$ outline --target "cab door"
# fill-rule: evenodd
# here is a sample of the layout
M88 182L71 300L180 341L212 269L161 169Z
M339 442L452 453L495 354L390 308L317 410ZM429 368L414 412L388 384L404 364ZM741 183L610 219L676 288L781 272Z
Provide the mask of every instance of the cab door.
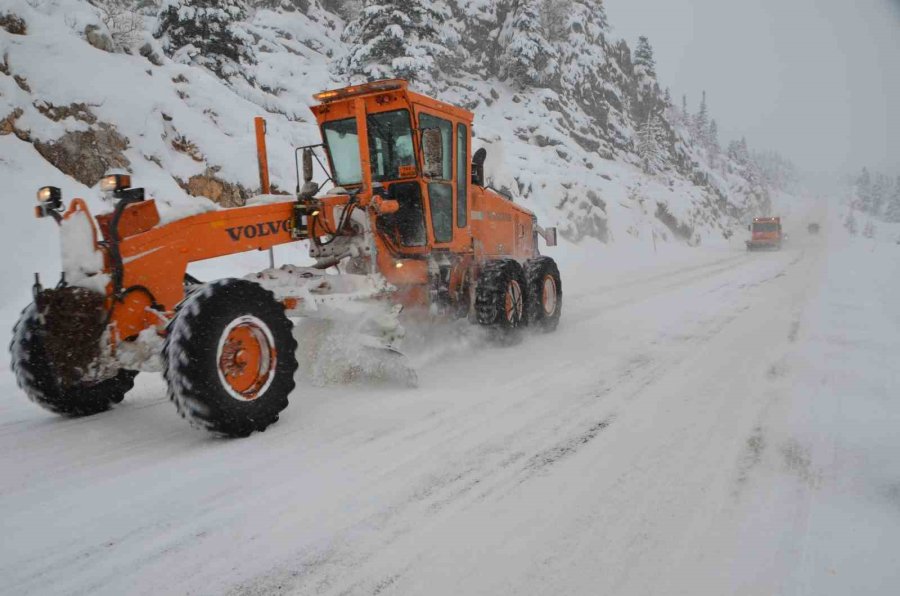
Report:
M423 130L434 129L440 131L442 144L442 160L440 171L430 172L430 176L425 178L430 234L436 247L448 246L453 243L455 214L454 204L456 195L456 172L454 167L455 131L454 122L445 116L433 113L424 108L418 108L417 113L419 139Z

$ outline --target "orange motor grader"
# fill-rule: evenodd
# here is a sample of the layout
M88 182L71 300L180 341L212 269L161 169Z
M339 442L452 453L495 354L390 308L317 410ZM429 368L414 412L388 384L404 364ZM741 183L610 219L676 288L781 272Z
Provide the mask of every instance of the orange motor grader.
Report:
M485 185L483 148L471 156L473 113L410 91L405 80L387 80L318 93L313 111L321 130L322 144L296 149L297 196L269 194L264 121L256 119L261 193L242 207L209 211L162 224L154 201L124 175L107 176L99 185L113 206L110 212L93 218L80 198L65 207L59 189L47 186L38 192L38 217L52 217L60 225L64 273L55 288L44 288L36 278L33 303L26 308L14 331L11 362L20 386L33 401L56 413L72 416L95 414L122 400L138 371L163 371L171 400L192 424L226 436L244 436L273 424L288 403L298 365L291 318L306 316L355 318L389 350L402 334L395 320L400 310L450 317L467 317L503 340L527 325L546 332L556 328L562 305L562 287L556 263L538 251L538 237L555 246L557 230L540 228L533 213ZM275 266L244 278L201 283L186 272L192 262L295 242L307 242L314 267ZM314 159L330 177L323 184L313 182ZM375 317L366 305L382 305Z

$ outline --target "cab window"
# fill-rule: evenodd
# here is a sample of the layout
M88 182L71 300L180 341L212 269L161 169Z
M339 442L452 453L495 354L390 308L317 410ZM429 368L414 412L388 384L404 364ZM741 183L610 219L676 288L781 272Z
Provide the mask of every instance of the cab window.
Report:
M458 228L464 228L467 224L467 191L468 181L467 172L468 160L467 137L467 126L458 123L457 128L457 201L457 212L456 223Z
M452 242L453 236L453 126L450 121L428 114L420 113L419 118L419 130L436 129L441 131L442 147L442 165L440 176L431 179L428 184L428 190L432 229L435 243L443 243Z
M413 176L416 174L415 161L409 112L405 110L392 111L374 114L367 116L368 139L372 177L373 181L384 181Z
M420 130L433 129L437 129L441 131L443 149L442 154L443 159L440 179L449 180L452 178L452 168L453 148L452 125L449 121L422 112L419 116L419 126Z

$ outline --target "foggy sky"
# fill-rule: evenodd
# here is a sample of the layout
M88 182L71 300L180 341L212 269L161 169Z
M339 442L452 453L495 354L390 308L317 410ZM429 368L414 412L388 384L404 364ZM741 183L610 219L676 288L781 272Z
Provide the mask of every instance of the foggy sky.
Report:
M718 122L723 142L745 135L752 148L778 150L804 170L815 173L844 173L866 165L900 174L900 0L656 0L604 0L615 35L626 39L632 48L639 35L647 35L655 51L660 85L671 87L673 99L678 105L686 92L691 110L696 111L702 89L707 91L711 114Z

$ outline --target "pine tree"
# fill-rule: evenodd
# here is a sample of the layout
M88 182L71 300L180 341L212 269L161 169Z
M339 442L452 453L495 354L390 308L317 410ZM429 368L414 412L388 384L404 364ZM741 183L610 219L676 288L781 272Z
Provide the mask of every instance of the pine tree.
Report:
M403 78L429 86L433 85L440 73L452 75L455 70L454 49L458 47L459 38L447 23L453 16L443 0L366 0L360 16L348 25L343 34L344 41L353 44L350 51L338 68L342 74L363 77L369 80L394 77Z
M709 117L705 90L703 91L702 98L698 113L694 117L692 130L694 138L702 147L708 147Z
M844 222L844 226L847 231L852 235L856 235L858 228L857 222L855 216L852 206Z
M228 78L237 74L243 74L240 63L255 61L249 46L252 38L236 25L247 17L247 7L244 0L166 0L159 11L158 24L153 36L161 39L164 52L177 60L188 61L204 66L223 78Z
M638 130L638 138L637 153L641 160L642 167L645 173L650 174L656 173L663 168L664 160L663 146L662 142L664 137L665 132L660 119L656 114L650 114Z
M566 32L568 18L569 0L541 0L539 13L543 37L553 44L564 39Z
M737 163L738 165L745 166L749 165L751 161L750 154L746 139L742 137L741 141L732 141L729 145L727 151L728 157Z
M502 34L505 49L502 61L502 74L518 83L522 88L549 86L558 62L556 50L544 36L541 21L541 0L522 0L509 18Z
M868 220L864 228L863 232L863 236L870 239L875 237L876 232L876 228L874 224L871 220Z
M881 215L889 190L889 180L882 174L877 174L874 179L871 189L871 214L877 216Z
M604 0L581 0L581 3L587 7L589 11L589 19L598 25L602 31L606 32L609 31L609 27L608 20L604 4Z
M707 135L708 148L711 158L715 164L715 161L721 153L721 147L719 141L719 135L717 121L713 118L710 123Z
M639 71L652 80L656 80L655 61L652 48L646 36L640 36L634 54L633 61L637 75Z
M870 212L872 205L872 187L871 176L867 168L864 167L856 181L856 188L857 206L861 211Z
M900 223L900 176L898 176L891 196L888 200L884 215L885 221L893 223Z

